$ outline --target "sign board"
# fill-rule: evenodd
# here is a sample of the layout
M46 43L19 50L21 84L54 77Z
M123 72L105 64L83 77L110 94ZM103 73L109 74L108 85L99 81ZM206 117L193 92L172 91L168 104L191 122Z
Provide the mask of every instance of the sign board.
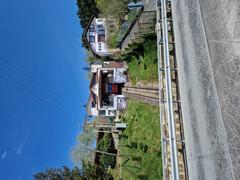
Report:
M116 123L115 126L117 129L126 129L127 125L126 123Z

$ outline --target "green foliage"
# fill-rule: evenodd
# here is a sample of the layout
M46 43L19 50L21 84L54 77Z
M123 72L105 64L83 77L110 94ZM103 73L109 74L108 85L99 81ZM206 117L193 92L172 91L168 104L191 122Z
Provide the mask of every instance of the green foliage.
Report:
M92 15L98 16L99 12L99 10L96 5L95 0L77 0L77 4L78 8L79 8L77 13L80 19L80 23L83 28L87 28L86 27Z
M89 163L84 163L81 170L79 167L75 167L72 169L71 169L66 166L61 167L63 168L54 168L46 169L45 171L37 173L38 174L33 175L34 180L101 180L110 179L109 177L103 169L99 167L97 167Z
M77 139L78 139L78 142L74 147L71 152L71 156L73 160L76 165L81 165L82 161L83 162L93 163L94 152L90 147L94 142L96 139L96 135L93 131L92 129L88 129L88 130L80 134Z
M150 40L146 40L143 44L139 45L137 45L131 50L130 51L128 56L127 59L130 60L128 64L129 70L130 79L134 85L137 81L141 80L153 82L158 80L158 74L157 67L158 69L157 61L158 63L157 56L157 49L156 42L151 39ZM137 55L133 53L138 52Z
M113 140L110 134L104 135L104 136L97 145L96 150L94 146L96 139L96 132L91 126L89 127L85 127L85 131L80 134L77 138L78 142L72 150L71 155L73 160L76 165L84 167L84 170L88 169L87 170L86 172L84 171L85 175L87 173L88 180L90 176L96 177L92 179L113 179L112 178L112 177L107 171L106 166L111 165L115 166L115 157L109 155L103 154L107 152L111 153L115 153L113 144ZM99 165L94 162L94 158L96 154L99 154L100 158L100 165ZM94 163L94 169L92 169L93 165Z
M36 180L70 180L83 180L87 179L83 176L85 176L78 167L71 169L65 166L61 167L63 168L56 168L58 169L51 168L46 170L42 172L36 173L38 174L33 175L33 178Z
M107 43L110 48L115 48L116 47L118 43L118 38L117 40L118 35L117 37L117 32L112 32L114 33L110 33L107 39Z
M97 7L97 8L101 9L103 6L104 0L95 0Z
M84 163L83 169L83 173L87 180L101 180L106 179L104 178L109 175L106 174L106 171L102 168L98 166L93 165L90 163Z
M78 138L78 139L80 143L85 145L88 146L92 144L96 137L96 133L92 130L94 129L87 129L85 132L80 134Z
M97 0L97 6L100 10L101 12L101 16L104 17L113 17L117 19L122 18L124 18L125 15L127 10L127 6L128 0Z
M101 139L97 145L96 149L102 151L112 153L116 153L115 147L114 146L114 142L111 134L104 134L103 138ZM105 166L103 167L110 165L111 167L115 167L116 161L116 157L104 154L101 154L100 156L100 160L101 166Z
M162 167L161 150L160 133L159 110L157 107L155 107L140 103L136 103L130 102L127 109L124 117L121 119L129 125L121 137L119 142L120 144L120 154L128 154L132 156L123 166L121 169L121 175L123 179L133 180L142 179L162 179ZM121 161L122 163L126 161L126 158L121 157Z

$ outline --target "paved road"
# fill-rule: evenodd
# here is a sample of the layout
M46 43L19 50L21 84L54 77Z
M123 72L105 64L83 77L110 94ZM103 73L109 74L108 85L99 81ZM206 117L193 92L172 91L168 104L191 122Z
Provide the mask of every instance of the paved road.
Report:
M187 155L189 168L189 175L191 180L205 179L210 180L223 180L240 179L240 0L173 0L174 25L176 38L177 54L178 61L181 97L182 102Z

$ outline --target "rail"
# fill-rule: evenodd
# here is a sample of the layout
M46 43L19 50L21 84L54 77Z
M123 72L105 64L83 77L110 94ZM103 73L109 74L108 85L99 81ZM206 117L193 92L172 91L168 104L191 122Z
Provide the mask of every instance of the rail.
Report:
M158 88L143 87L131 86L125 86L122 91L126 97L132 100L134 100L138 102L146 103L151 105L155 105L157 106L159 105L159 101Z

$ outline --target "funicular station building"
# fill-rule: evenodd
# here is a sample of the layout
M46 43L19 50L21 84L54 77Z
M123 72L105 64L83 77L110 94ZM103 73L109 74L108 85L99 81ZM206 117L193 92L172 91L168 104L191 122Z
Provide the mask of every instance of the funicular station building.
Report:
M90 95L88 105L88 114L94 116L98 116L113 117L117 116L118 112L123 111L126 107L127 103L124 95L122 95L122 88L127 80L127 66L125 62L108 61L98 64L91 64L92 79L90 85Z

